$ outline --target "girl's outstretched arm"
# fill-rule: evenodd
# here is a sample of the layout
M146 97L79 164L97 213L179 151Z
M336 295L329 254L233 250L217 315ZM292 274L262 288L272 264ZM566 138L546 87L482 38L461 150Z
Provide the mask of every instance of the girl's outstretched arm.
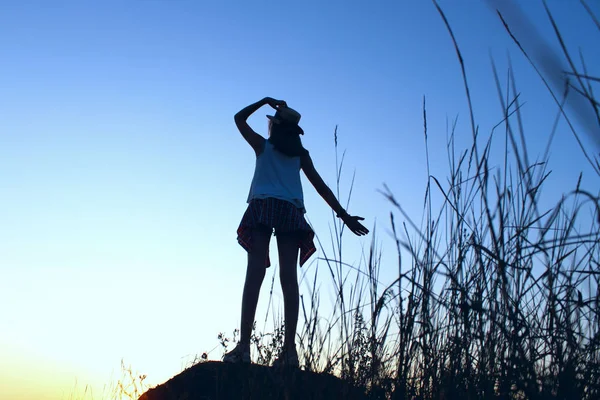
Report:
M336 198L331 190L322 179L316 170L309 154L307 154L301 157L301 167L308 179L317 191L334 211L343 221L353 233L359 236L367 234L370 231L358 221L364 220L364 218L357 216L352 216L347 213Z
M257 155L262 151L265 139L257 133L248 125L247 120L253 113L267 103L276 110L281 106L286 106L286 102L281 100L276 100L270 97L266 97L250 105L239 111L234 118L236 125L241 134L254 150Z

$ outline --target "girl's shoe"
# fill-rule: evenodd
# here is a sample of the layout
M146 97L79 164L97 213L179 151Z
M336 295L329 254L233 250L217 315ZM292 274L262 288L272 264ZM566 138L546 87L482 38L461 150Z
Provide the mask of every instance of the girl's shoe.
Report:
M298 368L299 364L298 355L295 349L291 350L284 349L280 354L278 358L273 362L273 367L278 368L290 367L293 368Z
M227 353L223 356L223 362L228 363L245 363L249 364L251 362L250 357L250 350L249 346L245 346L238 343L236 347L231 351Z

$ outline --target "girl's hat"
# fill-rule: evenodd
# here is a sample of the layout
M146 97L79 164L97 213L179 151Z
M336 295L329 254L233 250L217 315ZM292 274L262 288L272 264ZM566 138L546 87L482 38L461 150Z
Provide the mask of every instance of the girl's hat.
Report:
M300 113L293 109L288 107L279 107L276 112L274 116L268 115L266 116L274 123L279 124L294 125L298 129L300 134L304 134L303 130L298 125L301 117Z

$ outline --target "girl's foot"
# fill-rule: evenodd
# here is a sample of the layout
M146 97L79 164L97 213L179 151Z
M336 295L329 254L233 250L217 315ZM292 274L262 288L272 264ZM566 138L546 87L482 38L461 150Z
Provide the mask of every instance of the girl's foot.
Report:
M298 354L295 348L291 349L283 349L279 356L273 363L273 367L278 368L289 367L294 368L298 368L299 366Z
M223 362L228 363L245 363L249 364L251 362L250 357L250 350L249 345L245 345L238 343L236 347L231 351L227 353L223 357Z

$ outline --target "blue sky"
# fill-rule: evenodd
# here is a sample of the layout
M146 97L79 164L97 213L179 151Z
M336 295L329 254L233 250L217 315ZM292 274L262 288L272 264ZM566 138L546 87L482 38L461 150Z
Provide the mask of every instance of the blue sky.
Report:
M180 371L186 357L215 348L217 333L237 328L246 257L234 236L244 208L254 165L254 154L236 130L232 116L243 107L266 96L284 99L303 114L304 142L326 183L335 183L333 132L337 124L340 149L347 151L342 186L347 193L352 172L357 171L349 212L364 216L369 227L377 220L377 235L384 251L382 281L392 281L396 269L393 243L387 235L390 204L377 192L385 182L414 218L419 221L426 180L422 103L426 96L432 175L446 177L446 120L458 117L457 143L468 146L471 134L459 65L448 32L431 1L233 2L235 1L17 1L0 3L0 278L0 354L0 382L12 382L12 398L36 398L39 394L24 391L33 375L49 400L71 391L75 380L101 387L118 368L122 358L157 384ZM506 33L486 1L441 1L463 52L478 126L485 137L502 118L491 69L490 55L505 78L510 55L521 96L531 155L541 154L557 110L537 76ZM550 204L574 186L580 171L584 171L584 186L597 189L599 181L587 165L565 124L561 121L551 152L552 175L546 187ZM577 1L548 1L569 47L583 50L591 75L599 76L598 31ZM328 244L331 221L330 209L304 179L307 215L319 236ZM540 1L521 2L526 17L556 51L556 42ZM361 246L368 246L371 238L346 237L347 262L359 262ZM256 130L265 135L267 106L249 120ZM269 288L265 285L256 319L264 318ZM584 135L584 146L597 152L594 142ZM600 15L597 2L589 5Z

